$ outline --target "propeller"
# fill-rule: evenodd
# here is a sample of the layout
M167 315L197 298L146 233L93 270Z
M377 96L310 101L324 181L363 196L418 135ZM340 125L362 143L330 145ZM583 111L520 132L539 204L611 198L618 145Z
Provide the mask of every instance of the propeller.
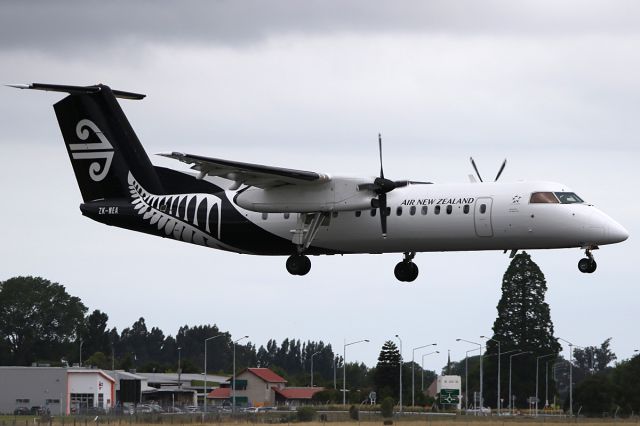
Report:
M507 163L507 159L505 159L502 164L494 180L494 182L498 181L499 178L504 170ZM471 157L470 156L470 160L473 167L480 182L484 182L479 172L475 162L473 158Z
M381 227L383 239L387 237L387 193L397 188L407 186L409 182L407 180L397 181L393 181L385 178L384 174L382 156L382 143L381 134L378 134L380 166L380 176L375 179L372 183L367 183L358 185L358 190L368 190L377 194L377 198L371 199L371 204L372 208L378 209L380 213Z

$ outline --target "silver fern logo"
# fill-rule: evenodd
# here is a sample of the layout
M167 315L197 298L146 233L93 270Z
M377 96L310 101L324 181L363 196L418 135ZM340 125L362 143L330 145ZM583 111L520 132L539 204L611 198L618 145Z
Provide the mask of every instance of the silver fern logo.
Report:
M148 193L129 171L128 178L128 183L133 206L142 219L152 226L156 226L159 231L164 231L165 235L174 239L195 244L227 250L243 252L220 241L221 235L221 199L211 194L187 194L159 195Z
M96 182L102 181L107 175L111 166L114 153L113 147L95 123L87 119L81 119L76 126L76 133L79 140L86 141L90 135L89 129L95 134L99 141L98 143L87 143L69 144L69 148L72 152L72 159L85 160L89 159L94 160L104 160L104 165L97 161L92 162L89 167L89 175L92 180Z

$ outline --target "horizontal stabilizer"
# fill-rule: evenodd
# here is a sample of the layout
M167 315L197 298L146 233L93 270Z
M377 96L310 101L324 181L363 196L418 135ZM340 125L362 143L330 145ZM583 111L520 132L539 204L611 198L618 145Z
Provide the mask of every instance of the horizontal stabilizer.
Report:
M60 85L56 84L30 83L32 84L9 84L8 87L12 87L20 89L27 89L48 91L61 92L72 94L89 94L101 92L103 85L84 86ZM112 90L113 95L118 98L134 100L143 100L147 95L130 92L116 90Z

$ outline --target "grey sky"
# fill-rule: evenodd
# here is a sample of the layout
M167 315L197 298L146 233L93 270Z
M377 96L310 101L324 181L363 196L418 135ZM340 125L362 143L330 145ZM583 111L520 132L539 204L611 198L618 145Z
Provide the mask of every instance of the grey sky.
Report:
M597 251L598 271L589 277L577 272L578 250L531 252L548 278L548 297L557 334L580 345L596 345L609 336L619 357L628 357L640 344L636 327L638 293L635 269L639 214L637 165L640 105L640 3L619 1L443 2L225 2L148 2L3 2L0 7L0 82L104 83L119 89L147 93L146 100L120 102L148 152L177 151L333 173L374 175L377 170L376 134L381 130L385 143L385 172L395 178L429 179L438 182L463 181L471 171L467 156L474 155L484 175L493 176L504 156L510 159L503 180L536 179L564 182L623 224L632 234L627 242ZM430 368L443 366L448 348L459 359L468 348L454 342L457 336L471 340L491 331L507 256L497 252L418 254L421 277L411 286L395 282L392 271L399 255L316 257L309 277L289 277L282 258L247 257L215 251L99 225L81 216L78 207L81 200L51 106L61 95L1 88L0 93L0 183L2 190L0 244L0 280L19 274L41 275L64 284L91 307L107 311L112 325L122 329L140 317L174 335L180 325L213 322L260 345L269 338L300 337L330 342L340 351L343 339L371 338L372 344L350 347L348 357L374 364L383 341L399 332L407 349L437 340L442 357L430 359ZM151 158L157 164L183 168L169 159Z

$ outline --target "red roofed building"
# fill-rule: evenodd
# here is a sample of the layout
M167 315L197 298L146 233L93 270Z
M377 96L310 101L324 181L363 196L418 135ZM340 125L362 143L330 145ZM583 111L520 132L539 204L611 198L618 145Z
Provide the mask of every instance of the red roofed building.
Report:
M268 368L247 368L236 375L235 396L236 406L251 406L255 407L266 406L274 406L276 401L275 392L285 388L286 380ZM214 405L224 405L226 400L230 404L233 398L233 393L231 383L232 379L228 379L227 383L222 384L220 388L215 389L206 396L213 401Z
M321 387L290 387L292 388L274 389L275 395L275 400L278 405L282 405L282 404L291 406L306 405L310 404L314 395L319 392L325 389Z

